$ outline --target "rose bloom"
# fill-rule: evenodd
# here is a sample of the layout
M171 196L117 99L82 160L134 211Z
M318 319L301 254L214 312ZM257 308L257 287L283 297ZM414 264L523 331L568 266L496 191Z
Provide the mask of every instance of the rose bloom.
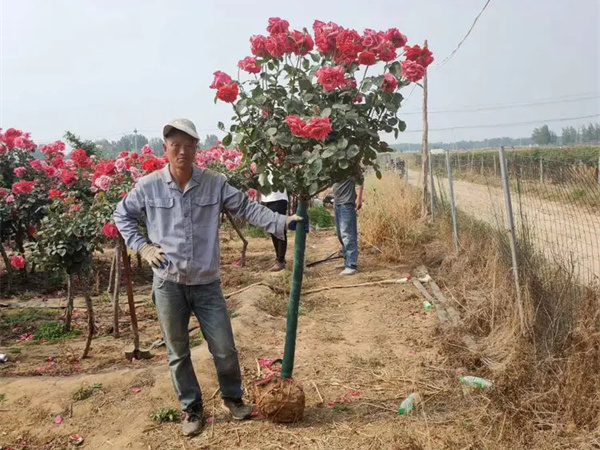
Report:
M212 89L217 89L221 88L221 87L232 83L233 81L231 77L225 73L221 71L218 71L214 72L214 79L212 83L209 87Z
M282 57L284 54L292 52L294 48L293 43L287 39L287 36L283 34L279 34L277 35L273 35L267 38L265 46L268 54L273 57L278 58Z
M425 68L429 66L434 60L432 53L427 47L422 48L418 45L413 46L404 46L405 55L407 60L412 61L419 64Z
M30 236L34 236L37 231L36 227L32 225L31 224L28 228L28 233Z
M18 177L22 177L26 171L26 168L24 167L15 167L13 171L16 176Z
M250 37L251 49L252 54L259 57L263 57L267 56L266 44L267 38L261 35L254 35Z
M248 56L238 62L238 67L243 70L249 73L254 73L254 74L262 72L261 71L261 65L257 62L256 58L255 58Z
M29 165L35 170L37 171L41 171L42 169L42 163L41 161L36 159L33 159L29 161Z
M222 86L217 91L216 97L221 100L227 103L233 103L237 98L239 90L237 83L234 84Z
M356 30L345 30L340 31L336 39L336 50L333 57L335 62L343 64L350 64L356 61L359 52L363 51L362 39Z
M384 80L382 86L382 91L394 92L397 89L398 85L398 81L394 76L389 73L384 74Z
M346 84L345 73L344 67L339 66L334 67L322 67L316 71L317 78L317 82L322 85L325 91L331 91Z
M144 156L145 155L153 154L153 149L147 144L142 147L141 152ZM132 153L130 156L135 159L138 156L137 153Z
M59 172L56 168L52 166L47 166L49 167L44 167L43 170L48 177L52 178L57 176Z
M293 54L304 56L314 49L314 42L312 37L310 34L295 30L287 38L292 42L293 46Z
M70 211L77 212L81 210L82 205L80 204L72 204L69 208Z
M288 115L285 120L289 127L292 134L296 136L303 137L308 137L308 136L305 130L307 123L299 117L294 115Z
M391 61L397 58L397 55L395 47L389 42L384 42L380 48L379 49L378 53L379 57L382 61L387 62Z
M15 199L14 195L11 194L9 195L5 198L5 202L8 204L8 203L12 203L16 200Z
M12 255L10 259L10 263L13 268L19 269L23 269L25 266L25 260L23 256L19 255Z
M67 170L62 170L60 174L60 177L62 181L65 185L69 186L73 184L77 181L77 175L75 172Z
M364 51L366 52L361 52L358 57L358 60L359 64L370 66L376 63L376 55L372 52Z
M403 76L412 82L416 82L423 78L425 74L425 68L421 65L415 62L408 60L406 60L401 62Z
M253 198L257 198L258 194L257 190L252 188L250 188L247 192L248 197Z
M104 191L108 190L110 186L110 184L113 180L112 178L106 175L103 175L99 177L94 181L94 185Z
M75 162L76 166L80 168L88 167L90 165L90 161L87 154L85 150L81 149L77 149L70 153L70 159Z
M125 158L117 158L115 161L115 167L118 172L122 172L128 169L129 164Z
M65 194L61 191L57 189L50 189L48 192L48 196L53 199L56 198L63 198Z
M315 39L319 53L325 54L333 52L336 47L336 39L338 34L343 28L332 22L325 23L316 19L313 25L313 29L315 33Z
M407 42L407 37L400 32L397 28L391 28L386 32L386 36L393 46L397 48L403 47Z
M102 233L106 236L110 238L116 238L120 235L118 229L115 224L108 222L107 221L102 228Z
M129 152L127 151L122 151L121 153L120 151L119 157L124 158L128 156L129 154Z
M130 167L130 169L129 170L134 180L140 179L142 175L136 167Z
M272 35L286 33L288 33L289 29L289 22L277 17L273 17L268 19L269 24L267 27L267 31Z
M319 140L323 140L329 135L332 130L331 123L329 117L313 117L308 122L305 129L308 136L314 139Z
M30 194L32 191L34 186L34 182L30 181L23 180L16 182L12 185L12 189L13 194L17 195L20 194Z

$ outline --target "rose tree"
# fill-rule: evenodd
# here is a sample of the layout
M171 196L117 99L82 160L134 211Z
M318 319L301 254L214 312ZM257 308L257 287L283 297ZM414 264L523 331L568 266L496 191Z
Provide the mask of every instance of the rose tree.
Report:
M219 100L232 104L235 114L223 144L228 145L235 140L247 160L256 165L261 190L285 190L299 196L297 215L306 217L308 199L338 181L350 179L361 181L362 167L375 166L377 176L381 177L377 164L377 153L388 149L388 144L381 139L382 134L398 136L407 126L397 115L403 99L400 89L420 80L433 59L430 50L416 46L407 46L407 39L396 27L385 31L365 30L362 34L330 22L314 21L312 34L307 29L291 30L287 21L279 18L270 18L266 36L259 35L250 37L252 55L238 62L239 69L250 74L245 80L234 80L224 72L216 71L210 88L216 90L215 102ZM300 419L305 405L302 389L291 381L294 358L298 310L301 287L306 236L303 227L299 227L296 236L295 258L287 321L286 337L281 380L257 395L264 414L274 420L292 421ZM272 185L267 181L270 173L274 176ZM219 123L219 128L225 131L224 123Z

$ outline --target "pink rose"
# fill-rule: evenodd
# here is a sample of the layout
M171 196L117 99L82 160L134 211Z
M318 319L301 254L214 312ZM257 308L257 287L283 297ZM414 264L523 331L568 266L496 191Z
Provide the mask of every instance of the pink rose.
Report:
M117 158L115 161L115 167L118 172L122 172L128 169L128 164L126 159L124 158Z
M381 32L377 32L371 29L365 29L363 33L362 44L364 48L370 51L376 52L381 44L383 43L383 36Z
M33 159L29 161L29 165L35 170L37 171L41 171L42 169L42 163L41 161L36 159Z
M130 169L129 170L134 180L140 179L142 175L136 167L130 167Z
M294 54L303 56L307 54L314 49L314 42L312 37L310 34L302 32L295 30L287 38L292 42L293 46L293 50Z
M376 63L376 56L373 52L365 51L366 52L361 52L358 57L358 63L364 65L368 66L372 65Z
M315 39L319 53L327 54L333 52L336 48L336 40L338 33L343 29L333 22L325 23L316 19L313 25L313 29L315 33Z
M332 130L331 123L329 117L314 117L310 119L305 128L307 135L311 138L318 140L323 140L329 135Z
M322 67L316 71L317 78L317 82L322 85L325 91L331 91L346 84L345 71L343 67L339 66L333 67Z
M221 87L232 83L233 81L231 77L225 73L221 71L218 71L214 72L214 79L212 83L209 87L212 89L217 89L221 88Z
M299 137L308 137L305 129L307 125L307 123L299 117L294 115L288 115L285 120L289 127L292 134Z
M336 63L348 65L356 61L359 52L363 51L362 39L356 30L350 30L342 29L336 37L336 50L333 56L333 59Z
M116 238L120 235L118 229L115 224L108 222L102 227L102 231L104 235L110 238Z
M261 71L261 65L257 62L256 58L255 58L248 56L238 62L238 67L243 70L249 73L254 73L254 74L262 72Z
M25 174L26 170L26 168L24 167L15 167L13 171L16 176L20 178L21 177Z
M110 184L113 180L112 178L106 175L103 175L99 177L94 181L94 185L104 191L108 190L110 186Z
M275 35L284 33L288 33L289 29L289 22L277 17L273 17L268 19L269 26L268 24L267 30L271 35Z
M17 269L23 269L25 266L25 260L23 256L19 255L13 255L10 259L11 266Z
M253 198L257 198L258 194L257 190L250 188L247 193L248 197Z
M404 46L407 42L407 37L400 32L397 28L390 28L386 33L387 38L395 48L399 48Z
M153 149L147 144L142 147L141 152L144 156L145 155L153 154ZM134 159L137 158L137 154L134 153L130 156L133 157ZM135 154L135 158L134 156Z
M274 35L267 38L265 46L267 53L271 56L275 58L281 58L284 54L292 52L293 48L293 43L287 39L287 36L282 34Z
M259 35L255 35L250 37L251 49L252 54L259 57L263 57L267 56L266 44L267 40L266 36Z
M397 58L397 55L395 47L389 42L384 42L380 48L379 49L378 53L379 57L382 61L387 62L391 61Z
M398 85L398 81L394 76L389 73L384 74L384 80L382 86L382 91L394 92L397 89Z
M423 78L425 74L425 68L421 65L415 62L408 60L406 60L401 62L403 76L412 82L416 82Z
M5 199L5 201L8 205L8 203L13 203L15 200L15 198L13 194L8 195Z
M12 185L12 190L13 194L17 195L20 194L30 194L32 191L34 186L34 182L30 181L23 180L16 182Z
M48 177L53 178L57 176L59 172L56 168L52 166L47 166L49 167L44 167L43 170Z

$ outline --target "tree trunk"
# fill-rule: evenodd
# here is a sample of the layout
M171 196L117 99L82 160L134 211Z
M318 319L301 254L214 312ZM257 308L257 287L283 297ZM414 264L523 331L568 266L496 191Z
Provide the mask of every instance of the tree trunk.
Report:
M0 253L5 265L7 273L7 291L10 291L14 274L13 269L10 263L10 260L8 256L2 243L1 241L0 244Z
M73 307L74 298L73 291L73 274L67 274L67 306L65 311L64 326L65 331L67 332L71 331L71 327Z
M113 288L114 290L112 297L113 315L113 334L114 338L120 338L119 323L120 310L119 303L119 293L121 282L121 275L122 271L121 267L122 253L121 244L119 240L116 247L116 259Z
M243 242L243 246L241 254L241 267L245 266L246 260L246 254L247 250L248 242L243 235L241 231L235 222L235 220L228 211L224 211L231 224L234 229L242 241Z
M284 353L282 367L282 378L292 378L294 363L297 329L298 314L302 285L304 266L304 260L306 244L306 236L303 223L298 223L296 228L294 262L292 278L292 282L288 307L286 327L286 333ZM298 198L298 205L296 214L306 219L308 206L308 199Z
M111 261L111 266L109 276L107 292L110 297L112 297L112 293L114 288L113 286L115 271L117 257L118 251L118 243L115 247L115 253Z
M89 352L91 345L92 338L96 331L95 328L95 324L93 307L89 287L89 274L80 274L79 277L82 281L82 284L84 288L84 293L86 305L88 320L88 334L84 351L82 358L84 359L88 357Z
M142 267L142 258L140 253L138 253L140 252L136 253L137 261L137 267L140 268Z

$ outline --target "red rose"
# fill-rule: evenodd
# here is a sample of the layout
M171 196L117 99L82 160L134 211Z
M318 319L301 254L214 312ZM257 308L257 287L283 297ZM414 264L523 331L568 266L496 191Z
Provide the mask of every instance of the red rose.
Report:
M388 62L393 60L396 59L397 55L395 47L389 42L384 42L380 47L378 53L380 59L385 62Z
M243 70L249 73L260 73L261 71L261 65L257 62L256 58L255 58L248 56L238 62L238 67Z
M343 29L333 22L326 23L316 20L313 25L313 29L315 32L315 39L317 46L319 52L325 54L333 52L336 47L336 40L338 33Z
M60 174L60 177L63 183L67 186L69 186L73 184L77 181L77 176L76 172L67 170L62 170Z
M127 151L122 151L119 155L119 157L124 158L128 156L129 156L129 152Z
M365 29L363 35L362 40L362 44L365 49L376 52L379 48L383 42L385 36L382 32L377 32L371 29Z
M65 194L61 191L57 189L50 189L48 192L48 196L53 199L56 198L63 198Z
M386 91L393 92L397 89L398 85L398 81L394 76L387 72L384 76L384 80L382 86L382 91Z
M359 64L370 66L376 63L376 55L373 53L368 51L364 51L359 54L358 59Z
M311 138L318 140L323 140L330 134L332 130L331 123L329 117L314 117L310 119L305 128L307 135Z
M404 46L407 42L407 37L400 32L397 28L390 28L386 33L387 38L392 44L395 48L399 48Z
M56 168L59 169L61 169L65 167L65 162L64 158L62 154L58 154L56 157L51 160L51 165Z
M90 161L87 154L85 150L81 149L76 149L70 154L70 158L74 161L77 167L82 168L88 167L90 165Z
M118 229L115 224L108 222L107 221L102 228L102 233L106 236L110 238L116 238L120 235Z
M302 32L295 30L288 36L288 40L290 40L293 45L293 50L294 54L303 56L314 49L314 42L312 37L310 34Z
M18 194L30 194L32 191L34 186L34 182L30 181L23 180L16 182L12 185L12 190L13 194L17 195Z
M336 50L333 58L334 62L348 65L356 61L358 53L363 50L362 39L356 30L349 30L343 29L338 34L336 38Z
M143 162L141 166L142 170L146 171L147 172L152 172L163 168L166 163L161 159L158 158L154 156L151 156Z
M268 19L269 24L266 30L272 35L280 34L284 33L288 33L289 29L289 22L278 17L274 17Z
M307 125L307 123L297 116L293 115L288 115L285 120L289 127L292 134L296 136L303 137L308 137L307 133L305 129Z
M41 171L43 168L41 160L33 159L29 161L30 166L35 170L37 171Z
M415 62L408 60L406 60L401 62L403 76L409 80L409 81L414 82L418 81L424 77L425 73L425 68L421 65Z
M23 256L19 255L15 255L11 256L10 261L12 267L18 269L23 269L25 266L25 260Z
M232 84L223 86L219 88L216 95L218 99L228 103L233 103L237 98L239 90L237 83Z
M265 44L268 54L273 57L278 58L282 57L285 53L291 53L294 49L294 45L292 41L287 39L289 38L283 34L279 34L268 37Z
M253 198L257 198L258 194L257 190L252 188L250 188L247 192L248 197Z
M407 60L412 61L419 64L425 68L429 66L434 60L432 53L427 47L422 48L418 45L413 46L405 46L404 49Z
M250 37L251 49L252 54L259 57L263 57L267 56L266 45L267 37L260 35L255 35Z
M30 236L34 236L37 231L36 227L32 225L31 224L28 228L28 235Z
M339 87L343 86L348 82L345 78L345 72L344 68L340 66L334 67L322 67L316 71L317 78L317 82L328 92L334 90Z
M233 81L231 77L225 73L221 71L218 71L214 72L214 79L212 83L209 87L209 88L214 89L218 89L225 85L231 84Z

